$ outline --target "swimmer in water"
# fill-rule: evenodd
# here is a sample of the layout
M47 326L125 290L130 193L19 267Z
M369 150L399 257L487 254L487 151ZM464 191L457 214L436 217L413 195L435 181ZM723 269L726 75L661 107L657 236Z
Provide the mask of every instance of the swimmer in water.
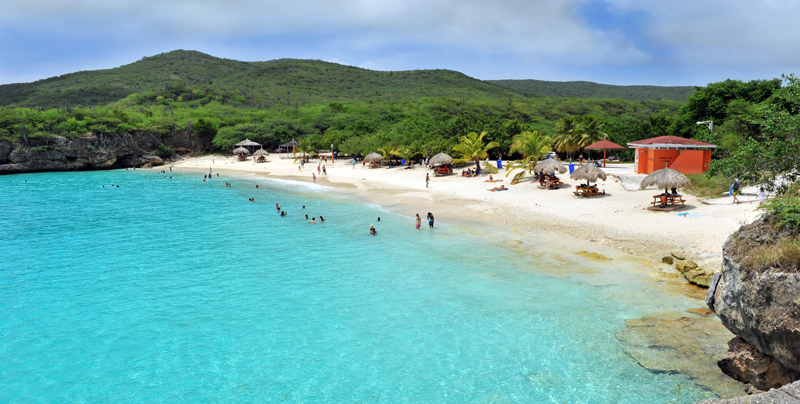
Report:
M377 230L373 227L375 226L371 224L370 231L369 229L370 235L375 235L377 234Z
M310 220L310 223L313 223L311 224L315 223L315 218L311 217L313 218Z
M304 215L306 216L303 218L307 220L308 219L308 215Z
M288 214L284 211L281 211L280 216L285 216Z
M276 210L280 211L281 210L280 205L276 203Z
M323 218L325 217L320 216L320 221L323 222L327 219L325 219Z

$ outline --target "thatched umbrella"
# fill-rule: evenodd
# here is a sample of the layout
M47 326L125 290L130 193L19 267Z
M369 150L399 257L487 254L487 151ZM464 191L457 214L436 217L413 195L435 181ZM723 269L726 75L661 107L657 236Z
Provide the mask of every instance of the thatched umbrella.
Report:
M543 172L545 173L549 173L557 171L562 174L567 172L567 168L562 165L561 162L553 158L548 158L537 163L534 168L534 172L538 174Z
M233 150L233 154L240 155L238 154L242 154L249 155L250 154L249 150L243 147L240 147Z
M441 165L452 164L454 160L451 156L445 153L440 153L430 158L428 164L432 166L439 165Z
M254 151L253 156L259 157L257 156L268 156L269 154L266 150L262 149L261 149Z
M239 143L235 144L235 146L250 147L260 146L262 145L258 143L250 140L246 138L245 140Z
M379 153L374 152L369 154L364 158L364 161L369 162L381 162L383 158L382 157Z
M588 183L593 182L597 182L598 178L602 179L604 182L607 178L607 174L599 168L592 164L585 164L576 169L570 176L573 180L586 180Z
M665 167L665 168L655 171L647 176L641 183L641 189L644 189L649 186L654 185L658 188L663 188L667 190L670 188L691 188L691 181L683 174L675 170Z

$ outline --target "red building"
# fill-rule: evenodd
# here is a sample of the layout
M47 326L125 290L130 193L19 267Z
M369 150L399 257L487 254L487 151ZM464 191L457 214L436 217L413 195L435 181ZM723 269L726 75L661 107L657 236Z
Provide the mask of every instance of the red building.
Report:
M664 167L668 167L684 174L697 174L707 172L711 158L711 149L716 148L716 145L690 139L673 136L662 136L628 143L629 148L635 148L635 156L634 171L643 174L649 174Z

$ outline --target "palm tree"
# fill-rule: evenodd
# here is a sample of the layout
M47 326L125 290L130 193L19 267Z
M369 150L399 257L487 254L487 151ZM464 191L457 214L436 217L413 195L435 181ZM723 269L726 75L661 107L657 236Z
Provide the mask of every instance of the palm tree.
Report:
M375 151L380 154L381 154L382 158L386 160L393 160L399 150L398 148L392 148L392 147L387 145L387 146L380 148L379 148Z
M524 132L514 136L510 151L511 154L518 153L524 157L520 160L513 161L506 167L506 178L512 171L521 170L512 178L512 184L516 184L522 179L526 172L530 175L537 162L551 151L554 142L552 138L535 130L531 132Z
M393 151L392 150L392 154L408 161L412 158L421 153L416 150L411 146L404 146L406 147L399 148Z
M582 126L571 117L566 117L560 119L556 126L555 131L556 135L554 139L554 145L556 150L560 152L566 152L570 157L572 153L580 149L580 147L577 143Z
M479 136L476 132L471 132L466 135L459 138L459 143L453 147L453 150L461 154L460 158L454 160L455 163L462 163L472 161L476 162L476 167L479 172L480 168L480 161L484 159L488 156L488 151L500 145L498 142L489 142L488 144L484 144L483 138L489 133L484 130ZM486 164L485 167L490 173L497 173L496 168L492 169L492 165Z
M310 141L307 139L300 139L297 143L299 144L295 148L295 153L302 153L302 157L300 156L296 157L294 161L296 161L301 158L305 159L306 155L313 152L313 148Z
M602 140L607 134L601 130L605 127L605 123L599 123L597 116L587 115L582 118L580 124L580 129L578 138L576 139L576 143L582 148Z

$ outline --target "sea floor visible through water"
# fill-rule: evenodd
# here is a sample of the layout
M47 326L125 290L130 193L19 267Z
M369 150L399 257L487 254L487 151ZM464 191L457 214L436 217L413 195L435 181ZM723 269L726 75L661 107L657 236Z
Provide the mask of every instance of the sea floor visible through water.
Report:
M0 229L0 402L172 403L217 402L643 403L692 402L714 395L682 374L649 371L624 352L625 345L616 336L628 319L696 307L698 299L657 289L638 267L643 261L559 237L437 221L433 230L425 224L417 231L413 219L358 200L353 193L319 185L267 179L221 177L202 182L202 173L115 170L84 173L38 173L0 177ZM305 216L328 219L311 225ZM274 207L277 202L288 215L282 218ZM367 234L371 223L378 229L377 237Z

